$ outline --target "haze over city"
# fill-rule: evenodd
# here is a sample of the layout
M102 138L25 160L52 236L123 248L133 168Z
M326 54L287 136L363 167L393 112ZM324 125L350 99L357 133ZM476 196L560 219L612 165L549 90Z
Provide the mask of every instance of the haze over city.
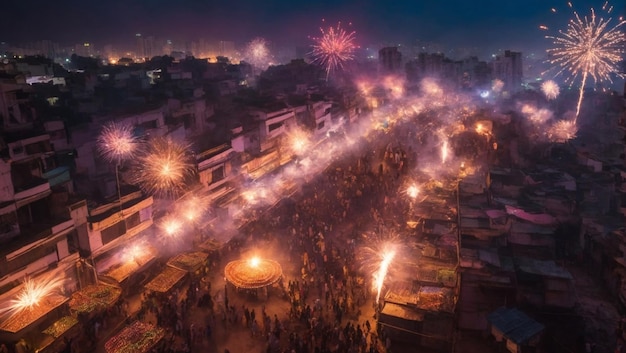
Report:
M142 0L80 1L8 0L0 12L0 353L547 353L626 353L626 24L624 2L469 1L260 1Z

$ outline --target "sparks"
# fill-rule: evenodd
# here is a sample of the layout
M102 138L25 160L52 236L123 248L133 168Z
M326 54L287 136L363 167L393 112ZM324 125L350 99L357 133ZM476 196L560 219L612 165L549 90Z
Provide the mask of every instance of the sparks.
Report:
M548 100L553 100L557 98L560 92L560 90L559 86L555 82L551 80L546 80L548 81L543 82L541 86L541 89L545 96Z
M492 91L496 93L497 93L501 92L504 87L504 83L503 81L499 79L495 79L492 83Z
M245 60L255 67L264 70L269 66L271 59L270 52L268 46L268 42L263 38L257 37L248 43L246 47L245 54Z
M167 138L156 138L149 143L147 149L137 158L136 177L138 183L146 192L164 195L175 195L183 190L185 183L185 178L193 173L193 169L187 147L177 143Z
M574 123L579 115L587 79L591 77L596 83L606 81L612 82L611 75L623 77L619 72L619 67L624 51L625 36L620 29L626 22L622 18L614 27L609 27L612 18L605 19L596 15L595 11L592 7L590 16L580 17L576 11L573 12L574 18L570 20L565 31L559 31L559 36L545 36L553 41L554 48L546 50L551 57L549 62L558 68L556 75L564 73L569 74L567 80L571 85L580 75L581 81ZM613 9L606 6L602 8L609 13Z
M407 194L410 198L415 199L419 194L419 189L415 184L411 185L407 188Z
M161 227L167 236L171 237L175 237L179 235L182 230L182 224L178 219L173 216L169 216L168 218L164 220L161 224Z
M547 134L549 141L563 143L575 138L577 134L578 130L577 126L575 121L567 120L560 120L555 123L548 129Z
M207 209L206 204L201 198L194 196L189 196L181 202L178 208L178 212L188 221L193 222L202 216Z
M5 314L14 315L25 310L31 310L38 306L43 299L54 294L59 291L64 281L63 278L50 277L36 280L30 278L26 279L21 290L17 294L15 298L9 301L0 310L0 314Z
M310 142L309 135L305 132L301 130L296 130L289 133L288 140L291 146L292 151L297 154L302 154L306 152L310 146Z
M132 126L124 124L116 124L115 122L111 122L104 126L97 140L98 149L105 158L113 162L119 163L123 160L131 157L137 149L138 143L137 139L134 135L134 129Z
M396 254L395 248L391 246L387 246L383 251L380 262L378 271L374 275L374 282L376 289L377 294L376 297L376 303L379 303L380 297L384 283L385 278L387 275L390 265Z
M447 138L444 138L441 149L441 162L444 163L447 161L449 153L448 141Z
M314 62L324 66L326 73L326 80L328 80L330 73L338 69L342 68L344 63L354 58L354 52L357 47L354 43L356 31L348 32L341 28L341 22L335 27L329 27L328 29L320 28L321 33L321 37L312 38L315 43L312 47L313 49L310 54Z

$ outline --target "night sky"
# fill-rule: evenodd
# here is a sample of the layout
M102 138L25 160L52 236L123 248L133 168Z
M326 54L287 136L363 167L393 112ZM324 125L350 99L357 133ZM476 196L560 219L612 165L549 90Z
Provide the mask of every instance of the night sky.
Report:
M546 24L553 30L564 28L571 14L566 1L526 0L399 0L377 1L351 0L316 0L305 2L290 0L157 0L4 0L0 15L0 41L15 43L47 39L66 44L88 41L103 45L108 44L131 43L135 33L176 40L195 40L199 38L245 42L257 36L262 36L275 43L289 45L308 44L307 36L318 34L324 18L329 25L341 21L357 32L357 43L362 46L373 44L399 42L413 44L417 40L440 43L448 47L477 47L483 50L512 49L525 51L546 46L547 42L543 37L546 33L538 29L539 25ZM601 8L603 1L574 1L575 9L582 14L588 13L590 7ZM624 13L624 0L613 1L615 18ZM550 11L551 6L560 11L555 14Z

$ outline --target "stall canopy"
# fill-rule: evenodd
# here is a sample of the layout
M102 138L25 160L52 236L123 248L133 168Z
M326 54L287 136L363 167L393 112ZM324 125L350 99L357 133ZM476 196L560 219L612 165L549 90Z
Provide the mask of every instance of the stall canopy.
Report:
M58 295L51 295L40 300L38 304L32 307L17 311L9 316L4 321L0 321L0 332L4 331L15 335L36 322L40 322L50 312L67 302L68 298ZM5 318L0 318L1 320Z
M187 273L186 271L176 268L170 266L166 266L161 273L160 273L153 279L145 285L145 288L157 292L165 293L171 290Z
M199 248L205 251L209 252L213 252L219 250L223 247L224 243L219 241L215 239L208 239L199 245Z
M208 258L208 254L201 252L193 252L189 253L183 253L175 256L170 259L167 263L167 265L184 271L190 272L194 272L200 269L204 264Z
M153 246L145 246L142 252L125 261L122 262L107 271L104 275L113 279L119 283L121 283L133 274L145 267L155 259L159 252Z
M73 293L69 304L71 312L78 314L90 314L99 312L107 309L113 305L119 298L122 292L120 288L102 283L101 284L89 285L78 291Z

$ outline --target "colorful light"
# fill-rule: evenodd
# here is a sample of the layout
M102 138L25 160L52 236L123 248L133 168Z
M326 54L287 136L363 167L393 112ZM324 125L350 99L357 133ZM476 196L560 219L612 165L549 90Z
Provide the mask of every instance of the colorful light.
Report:
M384 283L386 277L390 266L396 254L395 248L387 245L380 256L380 262L378 270L373 277L376 290L376 303L379 303L380 297Z
M541 86L541 89L545 96L548 100L553 100L557 98L560 92L560 89L558 85L552 80L548 80L544 82L543 82Z
M271 58L270 53L268 46L268 42L263 38L257 37L248 43L245 52L245 60L255 67L265 70L268 66L270 62Z
M419 194L419 189L415 184L411 185L407 188L407 194L410 198L415 199Z
M325 68L326 74L326 79L328 79L330 73L342 67L345 62L354 59L353 53L357 47L354 43L356 31L346 32L341 26L341 22L335 27L329 27L328 29L320 28L322 36L312 38L315 43L312 47L313 49L310 54L313 58L313 62L320 64Z
M582 77L576 109L575 121L579 115L584 93L585 84L589 76L596 82L611 81L611 75L621 76L619 65L622 60L626 38L620 29L626 22L621 17L615 26L609 27L612 18L605 19L597 16L593 7L589 16L580 17L576 11L573 12L574 18L569 21L565 31L559 31L559 36L545 36L553 40L554 48L546 50L551 57L549 62L558 68L557 76L566 71L569 75L567 79L571 84L580 76ZM609 14L613 10L606 2L601 9Z
M0 314L7 314L14 315L25 310L31 310L35 308L40 304L42 300L60 290L64 282L64 278L59 278L50 276L46 278L35 279L29 278L25 280L22 289L17 294L15 298L2 305L2 309L0 309Z
M567 120L560 120L555 123L548 129L547 134L549 141L563 143L575 138L577 134L578 130L577 126L575 121Z
M125 159L129 158L136 152L138 145L138 141L134 134L134 129L131 125L123 124L119 124L114 122L110 122L104 126L97 140L98 149L103 156L110 161L118 163Z
M136 168L137 172L136 178L138 183L146 192L164 195L170 194L175 195L182 191L185 185L185 178L191 175L194 171L193 165L186 146L177 143L168 138L154 138L148 145L146 150L137 159L137 164Z

